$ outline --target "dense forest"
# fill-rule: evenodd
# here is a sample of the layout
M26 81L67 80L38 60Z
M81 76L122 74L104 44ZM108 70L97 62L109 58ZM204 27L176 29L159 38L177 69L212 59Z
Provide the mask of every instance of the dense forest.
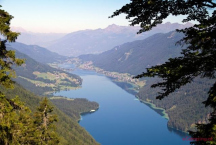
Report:
M80 126L77 121L78 118L74 118L70 117L63 112L57 107L56 108L54 104L50 104L55 107L54 108L53 110L53 114L57 115L57 123L53 124L56 126L56 131L59 137L61 145L93 145L97 144L95 140L88 134L84 128L80 127ZM2 91L5 95L6 93L6 98L15 98L15 96L19 96L20 100L25 103L26 106L30 108L31 112L34 113L42 100L42 97L40 97L28 91L16 83L14 89L5 89L2 87L0 87L0 91ZM79 108L75 110L71 114L71 116L76 116L76 115L81 113L81 110L85 110L85 112L86 112L96 108L91 106L98 106L97 105L97 104L93 102L93 105L89 102L84 100L84 104L83 101L76 101L77 105ZM68 103L67 100L64 99L64 102ZM82 105L90 105L87 107ZM69 103L70 105L70 100Z
M207 108L201 103L206 100L207 96L208 88L214 83L212 82L214 81L205 79L197 78L193 83L189 84L178 90L174 93L167 97L162 100L159 100L155 97L160 90L157 88L150 88L151 85L159 81L157 80L159 79L147 79L146 87L145 85L142 89L141 87L141 89L137 95L137 99L138 98L142 101L143 101L155 104L157 107L164 108L169 117L168 126L182 131L195 130L195 123L207 123L208 121L211 110L210 107Z

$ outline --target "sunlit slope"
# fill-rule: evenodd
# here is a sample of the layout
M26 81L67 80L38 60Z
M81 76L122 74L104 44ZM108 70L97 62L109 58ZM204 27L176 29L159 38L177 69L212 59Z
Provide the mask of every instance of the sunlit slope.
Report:
M14 67L15 70L17 75L16 81L27 89L39 95L41 95L45 93L53 92L61 90L63 90L75 89L81 86L82 80L80 77L74 74L68 73L61 70L56 69L49 66L36 61L27 55L24 54L16 50L16 57L25 59L25 64L19 67Z

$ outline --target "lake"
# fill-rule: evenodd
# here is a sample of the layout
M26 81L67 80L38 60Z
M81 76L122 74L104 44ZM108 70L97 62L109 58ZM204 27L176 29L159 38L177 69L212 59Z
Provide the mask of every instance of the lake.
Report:
M110 79L105 76L92 71L82 70L76 70L72 73L79 75L83 80L82 88L77 90L61 91L54 95L58 95L65 96L69 98L86 98L91 101L95 101L99 103L100 107L96 112L89 114L83 115L79 124L87 130L95 139L95 140L103 145L189 145L189 141L185 141L182 139L189 136L189 135L172 129L167 127L168 120L162 116L156 111L151 108L147 105L142 103L136 99L134 95L130 94L114 83ZM60 67L68 68L72 68L74 66L70 64L64 64Z

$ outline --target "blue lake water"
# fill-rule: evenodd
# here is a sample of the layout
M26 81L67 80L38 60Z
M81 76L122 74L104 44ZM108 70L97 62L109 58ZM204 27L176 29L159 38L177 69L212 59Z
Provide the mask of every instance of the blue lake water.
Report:
M167 127L168 120L164 118L159 114L148 106L142 103L136 99L134 95L128 93L124 90L118 86L105 76L91 71L81 70L77 70L72 72L80 76L83 80L82 88L77 90L66 91L62 91L55 94L58 95L65 96L69 98L86 98L91 101L95 101L99 103L100 107L96 112L82 116L82 120L78 123L87 130L97 141L103 145L189 145L189 141L183 141L183 138L187 137L188 135L171 129ZM61 66L67 68L72 67L69 63Z

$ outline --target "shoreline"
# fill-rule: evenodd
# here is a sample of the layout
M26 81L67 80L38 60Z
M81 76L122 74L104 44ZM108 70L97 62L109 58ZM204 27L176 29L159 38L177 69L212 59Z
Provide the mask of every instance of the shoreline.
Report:
M166 110L160 107L158 107L154 104L140 99L139 98L138 96L135 96L140 102L146 104L147 105L152 109L156 111L156 110L160 110L163 112L160 112L164 115L161 115L161 116L169 121L169 116L167 112L166 114ZM180 130L168 125L168 124L167 122L167 127L171 128L172 129L180 132L185 133L189 135L189 133L182 130Z
M77 119L73 119L79 123L79 121L83 120L82 119L82 116L86 114L86 115L89 114L96 112L99 108L99 106L100 108L99 103L98 104L97 102L98 106L97 108L91 108L90 110L83 112L76 112L79 113L79 118ZM47 97L51 100L60 99L64 99L68 101L73 101L78 98L71 98L63 96L53 96L51 97Z
M157 110L161 110L161 116L166 119L169 120L169 115L166 113L165 109L164 109L160 107L158 107L154 104L147 101L142 100L136 95L134 96L142 103L143 103L147 105L152 109L156 111Z
M166 125L173 130L175 130L189 135L189 132L184 132L186 131L179 130L173 127Z
M93 111L92 112L93 109L89 111L85 112L83 112L79 113L80 117L77 122L79 123L82 119L82 116L94 113L95 112L99 109L99 107L97 108Z
M53 91L44 92L43 96L44 95L52 96L55 92L56 93L62 91L68 91L73 90L77 90L83 87L81 86L83 85L79 85L79 86L66 89L61 89L57 91L53 90Z

